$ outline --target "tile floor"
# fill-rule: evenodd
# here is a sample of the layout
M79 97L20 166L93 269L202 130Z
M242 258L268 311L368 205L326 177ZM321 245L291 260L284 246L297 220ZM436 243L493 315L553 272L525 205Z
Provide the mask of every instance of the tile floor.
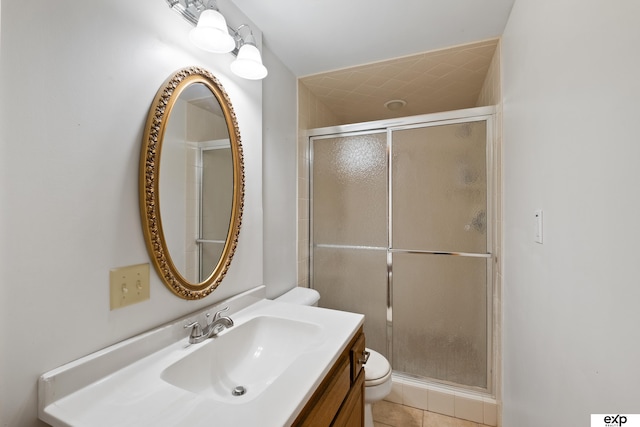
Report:
M407 406L386 401L383 400L374 404L372 409L374 422L375 427L489 427L475 422L455 418Z

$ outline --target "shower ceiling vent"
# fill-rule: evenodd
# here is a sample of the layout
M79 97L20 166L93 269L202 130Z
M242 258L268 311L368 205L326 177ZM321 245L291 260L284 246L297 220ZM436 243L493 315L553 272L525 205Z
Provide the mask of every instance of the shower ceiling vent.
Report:
M401 109L405 106L406 106L407 102L401 99L393 99L395 100L390 100L386 102L385 102L384 106L388 109L392 111L396 111Z

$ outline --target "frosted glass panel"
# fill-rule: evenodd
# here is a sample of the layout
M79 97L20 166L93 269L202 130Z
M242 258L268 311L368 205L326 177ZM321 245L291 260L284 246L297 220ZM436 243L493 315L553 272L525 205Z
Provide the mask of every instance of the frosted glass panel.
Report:
M201 238L208 241L201 244L201 262L200 281L204 280L209 277L217 265L222 254L229 229L233 195L233 164L231 148L202 149L201 214Z
M313 237L316 244L330 244L387 247L387 198L386 133L371 134L314 140L313 148Z
M386 254L387 242L387 186L386 132L313 140L313 184L312 189L313 205L313 253L312 280L313 286L321 295L320 305L323 307L366 314L364 331L367 337L367 345L382 353L386 354L386 304L387 270Z
M487 388L487 290L486 286L487 258L482 258L424 254L403 254L393 254L393 369L410 374L482 388Z
M392 157L393 248L456 252L487 253L486 122L482 121L394 131L392 135L393 140Z
M315 289L320 293L321 297L319 305L323 307L364 314L365 318L364 330L366 338L367 346L385 355L387 351L386 340L386 293L387 283L386 250L341 249L320 247L314 249L313 266L314 275L313 284Z

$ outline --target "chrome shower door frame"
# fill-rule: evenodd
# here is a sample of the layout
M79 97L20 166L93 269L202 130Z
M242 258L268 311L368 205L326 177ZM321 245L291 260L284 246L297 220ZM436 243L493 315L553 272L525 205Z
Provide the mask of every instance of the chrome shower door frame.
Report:
M495 107L489 106L400 118L313 129L308 131L309 173L309 285L314 288L314 262L313 257L314 249L313 186L314 166L313 149L314 141L323 139L386 132L387 136L386 154L387 170L387 202L388 214L387 227L388 235L386 248L370 247L355 247L351 249L387 250L386 327L387 334L386 341L388 358L393 367L393 265L392 258L394 253L417 253L450 256L485 258L487 262L486 276L487 340L487 389L416 376L401 372L394 371L394 375L445 384L490 395L495 394L496 355L498 348L494 335L497 316L494 300L495 275L494 266L496 262L494 250L495 242L496 209L495 202L496 198L495 149ZM393 193L392 153L393 143L393 132L408 129L473 122L486 121L486 178L487 240L486 253L446 252L399 249L393 247L393 211L392 207Z

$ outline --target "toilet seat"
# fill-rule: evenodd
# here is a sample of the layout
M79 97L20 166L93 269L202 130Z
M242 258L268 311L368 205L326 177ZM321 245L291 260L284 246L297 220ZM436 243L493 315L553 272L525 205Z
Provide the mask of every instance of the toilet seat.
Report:
M370 353L368 360L364 366L365 368L365 387L370 387L378 385L388 381L392 372L391 367L386 358L379 353L371 349L367 348L366 350Z

